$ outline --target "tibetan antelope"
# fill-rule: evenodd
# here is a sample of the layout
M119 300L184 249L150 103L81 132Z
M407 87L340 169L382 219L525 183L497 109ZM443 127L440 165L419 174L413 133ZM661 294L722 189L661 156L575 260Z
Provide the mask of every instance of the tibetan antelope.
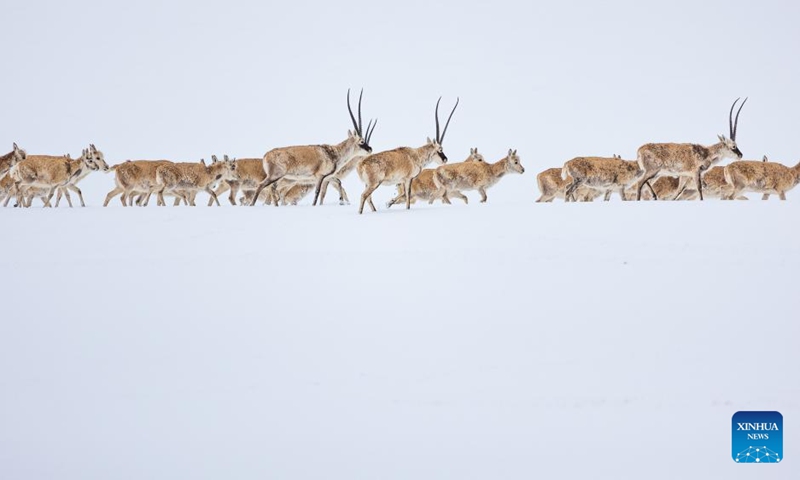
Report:
M14 184L14 182L10 175L4 175L0 176L0 202L4 202L4 205L7 205L6 199L12 195L12 191Z
M681 180L677 177L667 176L661 176L654 181L648 184L650 188L642 191L642 200L651 201L657 199L661 201L668 200L694 200L698 197L696 190L687 188L679 193L678 189ZM625 198L629 201L635 201L637 197L636 185L625 190ZM706 188L704 183L704 189Z
M434 195L435 199L441 198L444 203L450 204L448 196L454 195L461 198L468 204L466 197L460 191L477 190L481 196L480 203L485 203L487 199L486 190L498 183L500 179L508 173L514 173L523 174L525 170L521 163L516 150L509 149L507 156L492 164L481 162L466 162L438 167L432 177L438 191Z
M272 202L279 202L283 205L295 205L313 190L315 184L311 183L307 183L286 181L287 182L276 182L273 194Z
M562 176L563 167L547 169L537 175L537 184L542 196L537 199L536 203L547 203L551 202L556 198L564 200L567 186L572 183L572 178L568 176L565 180ZM574 194L578 201L583 202L590 202L602 195L602 193L585 186L579 186L576 190Z
M12 151L4 155L0 156L0 178L7 174L10 169L15 165L25 159L27 155L25 151L19 148L16 143L13 143L13 147Z
M371 197L373 192L382 184L393 185L402 184L405 192L413 192L412 185L414 180L422 171L426 165L435 160L440 164L446 164L447 158L443 151L442 144L453 115L459 103L458 99L445 125L444 129L440 131L440 125L438 112L441 96L436 104L435 115L436 135L434 140L428 138L426 144L418 148L402 147L368 156L357 165L357 172L359 177L366 186L361 196L359 214L363 214L364 205L368 202L372 211L377 211ZM410 209L412 195L406 195L406 208Z
M107 206L114 197L121 194L121 201L123 206L133 206L135 196L142 196L140 205L146 206L150 193L157 188L156 175L157 168L163 165L173 163L167 160L129 160L110 168L115 172L115 179L116 187L111 191L107 195L103 206Z
M30 207L30 202L24 198L26 190L46 189L47 193L44 199L45 207L51 207L50 201L56 189L73 187L76 191L81 192L74 186L74 182L85 177L84 172L100 170L105 163L102 153L93 146L88 149L84 149L80 158L74 160L63 156L28 155L25 160L16 164L9 172L14 182L13 191L17 194L17 205ZM83 195L79 193L81 200Z
M730 185L730 188L727 199L733 199L746 192L762 193L762 200L767 200L771 194L777 194L781 200L786 200L786 192L794 188L800 181L800 162L792 168L779 163L773 162L743 161L736 161L724 167L724 174L726 182Z
M260 158L243 158L236 160L234 169L235 179L223 181L215 191L215 195L218 197L226 191L230 191L228 199L231 205L237 205L236 196L241 189L245 194L245 198L250 198L257 188L264 180L266 176L263 166L263 160ZM208 204L210 207L213 203L213 198L210 198ZM223 160L228 160L227 154Z
M355 155L348 160L342 162L338 165L334 174L325 179L322 185L322 190L319 199L320 205L322 205L329 185L332 184L339 194L339 205L349 205L350 203L346 192L342 184L342 182L356 167L361 159L368 155L360 151L359 154ZM365 143L369 145L372 135L377 124L377 118L374 123L370 122L367 127ZM359 126L361 123L361 98L359 98Z
M427 200L431 204L435 200L434 194L439 190L433 180L435 169L424 169L414 180L412 187L412 197L411 202L412 204L419 200ZM405 202L405 190L403 184L397 184L398 195L387 203L387 209L398 203ZM469 157L463 163L469 162L486 163L483 155L479 153L477 148L471 148ZM456 197L461 199L468 204L468 198L458 191L454 191L450 193ZM447 198L447 194L442 198Z
M336 173L340 166L347 164L355 157L368 155L373 151L368 142L371 137L377 122L368 124L366 133L362 130L361 101L363 94L363 89L359 98L358 122L353 114L350 102L350 92L348 89L347 98L348 111L355 131L348 131L347 139L336 145L318 145L285 147L273 149L265 154L262 161L265 177L256 190L251 205L255 205L263 190L282 178L298 181L305 181L313 179L315 184L315 194L313 205L317 205L322 185L325 180Z
M104 159L104 154L96 148L94 144L90 144L90 148L92 155L92 162L87 163L87 168L72 176L66 184L58 189L56 198L55 207L58 207L63 194L66 197L69 207L73 207L69 192L71 190L77 193L82 207L86 206L82 195L82 191L77 187L77 183L84 179L93 171L101 171L106 174L111 170ZM71 162L74 162L68 154L64 156Z
M566 186L565 195L565 201L576 201L575 193L579 187L584 186L602 192L604 196L604 200L608 201L612 192L617 189L622 200L627 200L624 191L639 179L643 172L637 162L624 160L616 155L612 158L598 157L577 157L566 162L563 168L563 178L572 178L572 182Z
M210 195L216 204L220 204L212 188L215 183L221 181L235 179L235 160L229 160L217 161L214 156L214 161L208 166L203 162L170 163L161 165L156 168L156 183L155 192L158 198L157 205L162 206L166 205L164 198L165 191L170 192L180 197L191 206L195 206L195 194L200 191L204 191Z
M727 199L731 191L731 187L727 182L724 175L724 167L720 166L714 166L707 170L702 176L702 184L704 195L704 197L710 198ZM696 198L696 192L694 192ZM683 192L685 195L686 191Z
M719 142L708 147L695 144L679 144L673 143L647 144L639 148L637 158L639 166L645 171L637 185L637 200L641 199L642 188L646 182L663 174L668 174L679 177L681 181L678 191L682 192L688 180L693 178L700 200L703 200L701 175L713 165L725 158L731 158L742 159L742 154L737 145L736 141L739 117L742 109L746 103L747 99L739 106L734 123L733 112L740 99L736 99L732 106L729 115L729 138L719 135Z

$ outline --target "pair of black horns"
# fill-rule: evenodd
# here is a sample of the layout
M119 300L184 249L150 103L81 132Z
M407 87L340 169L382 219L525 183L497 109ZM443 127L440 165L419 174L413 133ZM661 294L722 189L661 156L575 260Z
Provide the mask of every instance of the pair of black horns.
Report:
M368 124L366 131L366 135L363 139L365 144L369 145L372 135L377 124L377 120L376 118L373 123L373 121L372 118Z
M370 120L365 133L363 129L362 112L361 104L362 106L363 91L362 87L359 97L358 106L358 121L352 111L350 99L350 89L348 89L347 96L348 111L356 133L361 137L364 143L368 145L377 124L377 120Z
M444 130L440 132L440 125L438 111L439 111L439 107L442 97L439 97L436 106L435 114L436 134L436 142L441 146L449 126L450 122L455 111L461 98L457 98L455 105L452 110L445 125Z
M744 106L749 98L748 96L741 104L737 112L734 120L733 116L733 112L737 104L742 98L737 98L733 104L730 111L729 116L729 132L731 140L735 141L737 136L739 116Z

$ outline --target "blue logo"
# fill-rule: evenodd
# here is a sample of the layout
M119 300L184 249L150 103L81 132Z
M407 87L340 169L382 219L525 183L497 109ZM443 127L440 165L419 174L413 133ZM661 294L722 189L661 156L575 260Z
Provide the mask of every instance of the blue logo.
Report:
M780 463L783 459L783 416L778 412L737 412L732 419L732 457L736 463Z

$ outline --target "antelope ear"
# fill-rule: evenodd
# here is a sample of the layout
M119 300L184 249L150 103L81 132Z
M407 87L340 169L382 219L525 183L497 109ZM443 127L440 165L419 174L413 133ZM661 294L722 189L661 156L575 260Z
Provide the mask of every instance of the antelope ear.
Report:
M722 135L718 135L718 138L720 142L725 142L726 138L723 136Z
M200 162L203 166L207 166L206 165L204 158L201 158Z
M512 149L510 149L508 150L508 154L509 156L513 155L513 153Z
M434 142L429 138L431 137L427 137L427 144L431 144Z
M19 150L19 147L18 146L14 141L13 145L13 149L15 150Z
M513 152L514 155L517 155L517 151L516 148Z

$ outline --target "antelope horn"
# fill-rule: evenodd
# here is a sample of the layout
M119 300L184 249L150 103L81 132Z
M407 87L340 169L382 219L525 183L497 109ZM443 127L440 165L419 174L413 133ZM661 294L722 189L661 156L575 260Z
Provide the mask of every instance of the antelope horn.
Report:
M730 110L729 117L729 136L732 140L734 136L733 119L733 111L735 108L740 99L741 98L737 98L733 104Z
M442 97L440 96L437 102L435 112L435 118L436 132L435 139L437 143L441 144L440 141L440 127L438 113L439 107Z
M347 101L349 114L355 130L358 135L361 136L361 131L360 124L357 122L352 110L350 102L350 89L348 89L347 97ZM359 101L359 116L360 114L360 99ZM363 89L362 92L363 95Z
M363 140L365 144L369 144L369 136L371 128L373 121L373 119L370 119L370 120L368 123L365 136L364 136Z
M749 97L743 101L738 110L735 119L733 129L733 135L732 139L735 140L738 132L738 126L739 116L744 106L749 98Z
M457 101L453 109L450 114L446 123L440 139L439 140L439 144L441 145L447 132L450 122L455 111L459 103L460 99L458 98L457 97Z
M362 111L362 107L361 109L363 93L363 87L360 92L358 106L358 123L359 135L361 135L363 140L363 132Z
M369 125L368 125L366 137L365 142L369 145L370 140L371 142L372 135L377 124L378 119L375 119L373 124L371 119L370 123L371 122L372 124L372 128L370 129Z

